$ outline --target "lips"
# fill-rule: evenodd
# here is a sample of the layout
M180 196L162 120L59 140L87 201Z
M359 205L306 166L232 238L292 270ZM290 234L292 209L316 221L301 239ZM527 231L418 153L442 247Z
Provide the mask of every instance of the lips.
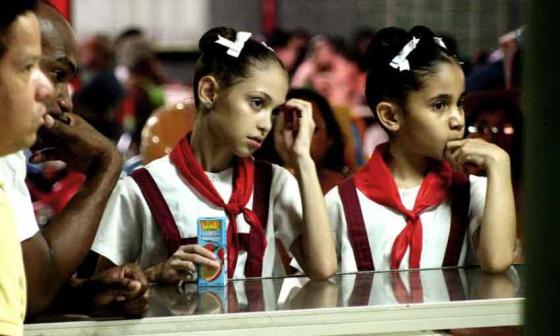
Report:
M260 148L264 139L259 137L248 137L248 142L250 146L256 149Z

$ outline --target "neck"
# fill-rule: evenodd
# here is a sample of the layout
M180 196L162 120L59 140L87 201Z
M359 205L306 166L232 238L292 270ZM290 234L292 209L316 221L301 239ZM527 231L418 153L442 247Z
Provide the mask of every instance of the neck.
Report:
M397 143L391 142L389 146L388 152L384 158L395 180L398 187L403 188L409 188L417 186L421 184L428 169L432 162L431 160L423 156L413 153L407 151Z
M213 133L204 118L197 118L191 136L191 147L194 155L203 168L204 171L211 172L220 172L230 167L233 159L233 153L222 144L218 142L219 136Z

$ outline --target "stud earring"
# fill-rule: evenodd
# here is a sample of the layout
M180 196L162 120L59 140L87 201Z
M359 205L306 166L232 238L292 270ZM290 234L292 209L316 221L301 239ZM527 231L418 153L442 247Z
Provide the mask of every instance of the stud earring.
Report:
M203 105L206 110L211 110L213 106L213 103L209 101L205 101L204 103L203 101Z

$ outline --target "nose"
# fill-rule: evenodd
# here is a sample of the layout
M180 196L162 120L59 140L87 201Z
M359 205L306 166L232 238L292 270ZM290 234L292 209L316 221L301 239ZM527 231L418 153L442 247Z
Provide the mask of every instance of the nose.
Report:
M272 126L272 111L268 110L260 114L258 122L257 127L262 134L265 135L271 130Z
M449 128L455 131L463 131L465 126L464 112L462 107L457 107L453 109L449 118Z
M35 100L38 102L44 103L49 99L51 99L54 93L54 88L52 84L48 79L44 73L37 67L34 70L32 74L32 82L36 89L35 96Z
M73 108L73 104L70 95L68 84L64 83L59 84L62 86L60 89L59 97L58 98L57 103L61 111L64 113L72 112Z

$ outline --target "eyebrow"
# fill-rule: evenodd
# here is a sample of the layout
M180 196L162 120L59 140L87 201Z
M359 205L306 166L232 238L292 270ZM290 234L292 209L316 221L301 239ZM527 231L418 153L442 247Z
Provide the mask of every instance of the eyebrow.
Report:
M266 99L270 101L272 101L273 100L271 96L265 92L260 90L258 90L254 91L265 96L265 100Z
M451 100L451 95L447 94L439 94L435 96L430 98L429 101L432 102L438 100Z
M432 101L440 99L446 100L450 100L452 99L452 95L448 94L439 94L434 97L432 97L428 100ZM466 92L464 92L459 96L459 100L465 98L466 94Z
M32 55L28 55L24 57L23 56L23 60L26 62L28 62L30 61L35 63L40 61L41 57L40 55L30 54Z

